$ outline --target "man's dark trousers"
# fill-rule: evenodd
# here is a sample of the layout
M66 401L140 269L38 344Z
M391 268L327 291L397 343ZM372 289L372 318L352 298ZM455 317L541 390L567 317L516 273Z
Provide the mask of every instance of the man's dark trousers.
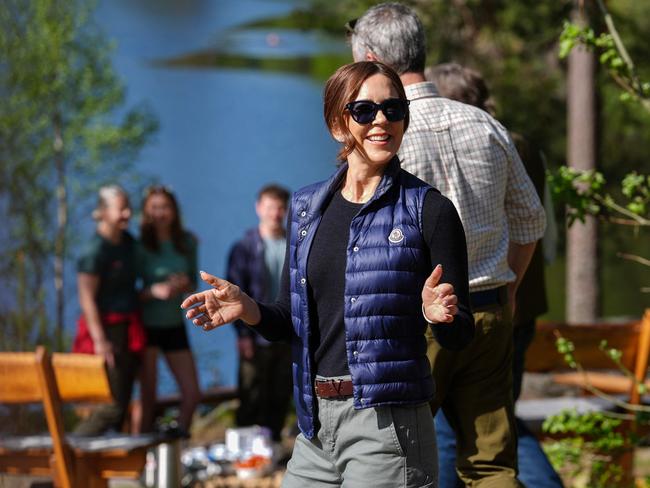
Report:
M240 357L239 378L239 388L240 406L236 414L237 426L259 425L267 427L271 430L273 440L277 442L281 441L281 433L291 400L292 382L291 372L292 368L291 347L284 343L271 343L267 345L256 345L253 358L249 360Z

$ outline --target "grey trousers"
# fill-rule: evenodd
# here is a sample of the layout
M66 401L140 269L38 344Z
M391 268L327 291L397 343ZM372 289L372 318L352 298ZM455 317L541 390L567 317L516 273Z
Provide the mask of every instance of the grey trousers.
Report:
M322 399L318 398L318 415L320 427L316 436L310 440L300 434L296 440L292 457L287 466L287 470L282 484L282 488L329 487L413 488L418 487L437 488L437 456L434 424L428 403L415 406L387 406L354 410L352 399Z

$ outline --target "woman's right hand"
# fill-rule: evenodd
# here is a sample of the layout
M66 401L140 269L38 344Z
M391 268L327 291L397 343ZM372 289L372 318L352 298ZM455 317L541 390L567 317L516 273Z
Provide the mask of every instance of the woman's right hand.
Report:
M260 321L260 312L256 303L237 286L225 280L201 271L200 273L201 279L213 287L209 290L193 294L186 298L180 306L185 309L191 307L186 313L186 317L192 320L195 325L202 326L204 330L210 330L237 320L242 320L252 326Z
M94 349L95 354L104 357L105 360L108 367L113 368L115 364L113 351L112 344L104 338L93 341Z

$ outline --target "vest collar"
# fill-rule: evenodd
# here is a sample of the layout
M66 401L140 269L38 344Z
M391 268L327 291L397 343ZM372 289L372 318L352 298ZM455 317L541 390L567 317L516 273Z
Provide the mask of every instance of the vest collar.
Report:
M325 204L334 194L337 191L345 177L348 167L348 163L344 162L330 179L326 181L316 193L312 197L312 206L319 214ZM363 208L382 197L395 183L400 172L401 166L399 159L396 154L389 162L385 170L381 180L372 198L365 204Z

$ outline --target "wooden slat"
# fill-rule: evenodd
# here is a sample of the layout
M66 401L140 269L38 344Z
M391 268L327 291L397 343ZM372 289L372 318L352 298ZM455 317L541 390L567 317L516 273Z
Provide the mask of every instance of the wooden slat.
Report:
M37 346L36 354L38 378L43 392L43 406L56 460L54 464L54 476L57 481L57 485L66 488L75 488L79 483L75 483L73 457L71 450L65 439L65 432L61 412L61 399L59 395L52 365L51 357L43 346Z
M42 393L36 368L36 359L34 353L29 352L21 353L2 352L0 355L0 403L23 403L40 402L42 399Z
M123 455L117 455L112 451L94 454L90 456L86 453L83 454L83 460L91 466L91 469L99 473L101 477L106 479L116 477L138 478L142 472L146 456L147 448L140 448Z
M641 329L639 337L639 342L635 366L634 367L633 372L639 383L643 383L644 380L647 374L650 351L650 309L647 309L641 321ZM634 404L639 404L641 400L641 394L635 386L632 390L630 402Z
M46 453L34 454L27 456L23 453L11 453L0 456L0 473L16 474L40 476L51 476L50 457L51 453Z
M566 372L552 375L553 381L559 384L580 387L584 387L586 382L598 389L611 394L629 394L632 387L632 380L628 377L621 374L613 373L605 373L590 371L584 374L577 372ZM650 381L645 384L650 387Z
M109 403L113 401L106 373L105 364L103 358L97 355L62 353L53 353L52 362L60 397L63 402L76 402Z

